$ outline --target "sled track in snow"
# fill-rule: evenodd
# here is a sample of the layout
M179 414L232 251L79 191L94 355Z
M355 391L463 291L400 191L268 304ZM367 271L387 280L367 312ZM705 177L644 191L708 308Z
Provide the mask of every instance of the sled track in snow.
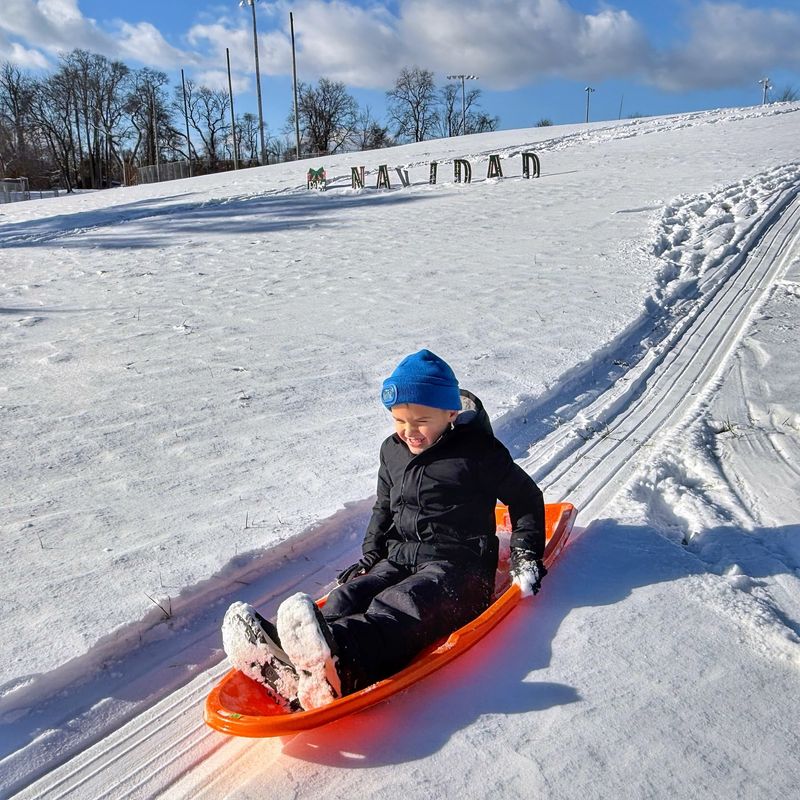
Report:
M649 448L657 448L665 435L686 417L713 383L766 293L788 264L800 238L800 198L796 187L784 192L735 257L739 262L715 288L706 293L663 341L574 418L531 447L521 464L539 480L552 500L566 498L577 504L583 524L597 517L632 476ZM16 762L18 800L68 798L195 798L214 795L214 786L242 764L262 769L280 752L280 743L229 738L204 726L201 708L207 692L227 668L219 663L120 726L121 712L102 723L92 720L95 730L111 732L73 756L76 746L63 742L60 754L32 744L27 771ZM286 595L287 584L277 587L264 581L262 596L273 606L277 595ZM331 552L312 560L319 572L330 572ZM24 789L25 774L40 775L69 757L73 757ZM354 544L340 539L333 546L336 559ZM296 586L312 590L307 577ZM0 766L4 771L13 756Z
M55 688L50 697L14 724L14 704L2 709L4 726L17 741L15 751L4 741L7 757L0 759L0 798L110 798L141 798L162 796L170 776L188 770L227 741L202 722L202 705L209 690L229 668L224 661L211 666L220 656L219 626L225 606L234 599L243 599L273 614L280 599L298 590L320 595L330 580L331 564L343 563L352 557L356 530L363 530L372 502L355 503L307 532L316 542L311 549L315 559L292 558L290 542L286 553L249 573L242 574L229 595L178 623L168 637L146 643L100 670L90 661L85 667L92 676L88 689L79 685ZM110 782L106 769L120 763L125 764ZM197 673L189 682L179 673L188 667ZM48 722L36 723L39 714Z
M690 314L683 318L660 344L581 413L580 419L563 426L531 449L520 465L537 477L550 498L569 498L580 510L580 520L585 523L597 516L635 473L645 448L656 448L670 430L687 415L713 383L772 284L786 270L800 236L800 191L796 186L785 192L735 257L738 262L725 280L704 295ZM593 433L586 437L587 420Z

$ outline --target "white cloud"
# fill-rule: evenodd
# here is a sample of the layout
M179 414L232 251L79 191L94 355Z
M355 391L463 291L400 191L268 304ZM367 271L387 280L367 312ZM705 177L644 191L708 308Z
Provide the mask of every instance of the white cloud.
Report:
M49 52L86 46L97 37L107 44L107 37L94 29L91 21L85 19L79 12L76 0L3 0L4 12L0 20L0 27L8 34L19 38Z
M690 7L680 45L661 49L629 11L602 2L595 14L578 12L568 0L399 0L389 3L348 0L277 0L258 4L260 67L263 75L291 75L289 11L294 11L298 50L298 69L301 79L314 82L322 75L353 87L389 89L402 67L415 64L433 70L439 80L449 72L478 73L485 88L510 89L557 77L597 82L616 76L646 82L671 91L739 85L774 67L800 68L800 13L750 8L740 2L704 2ZM3 12L0 22L1 57L32 66L44 67L45 59L78 47L124 60L164 69L182 66L195 69L195 78L219 84L219 75L225 72L225 47L229 48L237 92L254 87L251 15L249 7L238 8L233 2L193 9L199 22L186 31L187 50L172 46L152 22L115 20L105 28L81 13L78 0L2 0ZM136 13L135 4L125 12L130 17Z
M685 29L680 45L658 48L657 31L648 33L629 11L603 3L595 14L579 12L566 0L399 0L396 15L377 3L363 7L347 0L302 0L293 3L298 41L298 65L301 76L313 80L322 75L359 87L388 88L404 65L416 64L434 71L439 78L449 72L468 72L480 75L483 87L510 89L557 77L598 82L614 76L651 83L668 90L688 90L742 85L770 68L800 69L800 13L771 9L755 9L738 2L708 2L686 5ZM273 37L264 68L269 72L287 73L290 69L287 23ZM288 19L289 2L282 0L267 7L277 20ZM265 9L259 5L261 20Z
M650 76L651 81L663 89L675 91L732 86L748 82L756 82L765 72L775 68L800 69L800 14L774 9L752 9L738 3L719 3L705 2L691 12L685 44L671 51L660 53Z
M195 81L200 85L205 86L213 90L228 92L228 81L227 70L211 70L200 71L195 77ZM234 95L250 90L252 86L247 76L237 74L232 71L231 84Z
M294 5L299 74L303 79L312 80L322 76L341 81L353 86L383 88L390 84L406 61L403 56L408 53L408 45L404 42L400 22L386 9L376 4L365 8L340 0L329 2L312 0ZM288 31L288 5L282 2L285 47L275 52L282 59L284 70L291 67L291 49Z
M47 58L39 50L27 48L17 42L12 42L8 40L1 30L0 33L0 61L7 61L20 67L27 69L43 69L47 68L48 64Z
M120 56L122 60L133 59L148 65L160 67L174 67L195 63L197 59L194 55L178 49L169 44L155 26L147 22L142 22L134 24L122 21L117 23L119 32L117 39L120 49Z
M14 47L25 49L24 43L52 56L79 48L103 54L113 59L130 60L155 67L171 67L183 63L193 63L195 57L169 45L157 29L149 22L131 23L121 20L114 22L112 31L103 31L94 20L83 15L78 6L78 0L3 0L3 13L0 19L0 30ZM45 66L40 60L37 66Z
M302 4L275 3L258 7L259 31L259 59L261 72L265 75L284 75L292 73L291 44L289 29L289 10L293 8L295 13L299 77L306 80L315 80L323 75L356 86L383 85L381 75L387 80L396 73L391 51L398 49L398 39L385 22L388 13L378 8L364 10L339 0L332 2L313 1ZM225 64L225 47L230 48L232 69L249 74L253 73L254 63L250 9L244 8L237 17L226 14L214 20L191 26L187 39L191 45L204 51L206 64ZM392 39L392 49L375 42L388 36ZM267 32L267 20L275 27ZM376 77L376 64L381 74ZM390 70L383 70L388 61Z
M386 88L392 84L402 66L416 64L440 74L455 71L479 72L485 85L495 88L514 88L553 75L599 80L608 76L628 74L647 59L647 43L643 30L628 12L604 9L595 14L579 14L564 0L474 0L468 4L458 0L400 0L397 16L378 4L362 7L343 0L310 0L292 3L282 2L271 4L268 12L281 22L282 30L274 33L266 40L260 36L264 72L286 74L291 67L287 12L293 7L298 48L298 69L302 78L313 80L323 75L357 87Z
M203 52L203 64L208 69L226 69L226 47L230 52L232 72L252 72L254 67L252 35L252 30L241 26L236 27L234 21L222 19L211 23L194 25L190 28L187 38L190 44ZM265 45L269 37L259 34L260 64L262 72L271 72L264 67L269 58L269 50Z
M513 88L532 83L546 76L558 76L596 80L628 73L647 53L645 33L628 12L605 9L596 14L584 14L576 11L564 0L479 0L466 6L454 0L409 0L403 4L402 27L405 41L412 43L418 63L431 66L438 71L477 72L485 84L494 88Z

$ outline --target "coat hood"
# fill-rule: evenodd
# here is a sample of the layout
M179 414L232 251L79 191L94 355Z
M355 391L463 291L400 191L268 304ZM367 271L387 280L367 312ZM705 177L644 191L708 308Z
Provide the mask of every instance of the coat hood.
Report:
M460 393L462 408L453 424L455 427L465 425L474 426L489 436L494 436L490 420L480 399L472 393L464 389L460 389Z

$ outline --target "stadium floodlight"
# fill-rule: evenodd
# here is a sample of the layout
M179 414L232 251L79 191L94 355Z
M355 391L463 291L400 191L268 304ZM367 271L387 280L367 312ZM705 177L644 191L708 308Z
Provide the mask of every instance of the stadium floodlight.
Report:
M480 76L465 74L446 75L448 80L461 80L462 96L462 127L461 131L463 136L466 131L465 102L465 80L478 80Z
M251 7L255 66L257 97L259 123L260 145L260 164L264 165L267 161L264 134L264 126L262 104L262 98L260 76L258 43L255 4L258 0L240 0L239 5L242 6L247 5Z
M769 90L773 88L769 78L765 77L758 81L758 82L763 88L762 104L766 104L767 100L767 94Z
M589 119L589 110L590 94L596 90L588 85L585 89L587 95L586 98L586 122L588 125Z

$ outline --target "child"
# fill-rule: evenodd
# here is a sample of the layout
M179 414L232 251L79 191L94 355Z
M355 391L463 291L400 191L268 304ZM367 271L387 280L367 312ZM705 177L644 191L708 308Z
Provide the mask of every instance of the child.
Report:
M279 606L276 628L244 603L233 603L223 622L223 644L233 666L266 685L278 701L291 708L316 708L388 676L407 665L421 650L470 621L490 605L498 556L494 509L498 498L508 505L511 521L511 574L525 594L536 593L546 572L541 560L545 545L543 495L532 479L513 461L507 449L496 439L480 400L460 388L451 367L427 349L406 357L383 384L381 400L393 417L395 433L382 443L376 500L362 546L363 558L343 571L321 610L308 595L298 593Z

